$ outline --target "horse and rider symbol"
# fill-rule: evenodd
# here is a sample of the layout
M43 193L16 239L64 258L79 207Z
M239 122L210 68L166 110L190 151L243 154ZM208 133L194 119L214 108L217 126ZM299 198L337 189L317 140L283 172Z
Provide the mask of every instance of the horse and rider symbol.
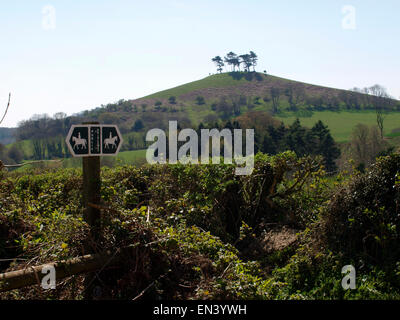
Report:
M104 139L104 149L108 149L110 145L113 148L117 148L117 144L116 143L118 138L117 134L116 136L112 136L112 135L111 131L109 134L109 138Z
M82 133L78 132L78 137L73 136L72 139L72 140L74 143L73 149L77 148L79 150L78 146L81 146L81 149L86 149L87 147L87 139L83 138L81 138L81 134Z
M73 136L72 139L72 140L74 143L73 149L75 150L75 149L79 150L79 145L81 150L87 148L87 139L83 138L81 138L81 134L79 131L77 137ZM115 148L117 148L117 144L118 136L113 136L111 132L109 134L109 138L104 139L104 149Z

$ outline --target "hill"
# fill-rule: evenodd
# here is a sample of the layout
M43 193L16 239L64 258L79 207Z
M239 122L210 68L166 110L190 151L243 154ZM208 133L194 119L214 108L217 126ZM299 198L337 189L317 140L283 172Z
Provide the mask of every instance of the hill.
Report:
M212 75L202 79L136 99L119 101L115 103L111 103L67 117L60 114L53 118L47 116L24 121L16 131L18 147L24 152L26 159L49 157L60 157L69 153L63 145L65 135L72 124L88 121L98 121L105 124L117 124L124 137L125 142L121 151L138 150L146 148L145 134L148 130L154 128L167 129L169 120L177 120L181 127L197 128L200 123L214 127L217 121L220 125L254 111L267 113L288 125L298 118L308 127L312 127L319 119L328 125L335 140L343 142L347 141L354 126L359 122L364 122L370 125L376 122L375 108L377 104L391 115L386 116L384 131L386 135L392 134L391 130L398 129L400 102L389 98L379 98L358 92L325 87L282 78L276 76L253 72L232 72ZM51 156L49 149L53 150Z
M322 96L328 98L332 96L338 96L343 90L331 88L300 82L279 77L260 73L250 73L237 72L231 73L214 74L203 79L165 90L138 99L132 100L132 103L145 103L154 104L155 101L160 100L165 103L169 103L167 99L171 96L175 96L179 102L194 103L196 96L203 96L206 101L211 101L216 100L223 96L240 95L244 95L252 97L258 96L263 97L270 95L271 88L279 89L282 96L287 89L297 90L304 89L304 95L309 97Z
M211 75L206 78L165 90L140 98L106 105L87 113L88 116L100 117L103 121L119 122L117 118L126 120L120 122L125 133L131 131L136 120L140 119L145 126L150 123L154 126L165 127L167 119L176 119L186 125L196 126L202 123L213 123L222 120L229 120L249 111L266 111L285 123L298 117L316 122L328 118L318 112L328 111L336 113L334 127L334 137L346 142L353 126L357 124L357 113L362 112L361 120L369 124L376 122L375 105L378 104L387 112L400 110L400 102L393 99L383 99L358 92L327 87L300 82L266 74L236 72ZM385 128L387 135L393 129L397 128L397 115L392 114ZM340 119L347 121L342 131Z

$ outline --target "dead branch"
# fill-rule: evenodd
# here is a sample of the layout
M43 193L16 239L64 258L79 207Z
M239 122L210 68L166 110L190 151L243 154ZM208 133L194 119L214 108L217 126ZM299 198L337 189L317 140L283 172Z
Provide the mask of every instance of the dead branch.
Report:
M10 105L11 93L9 93L9 97L7 106L3 116L1 120L0 119L0 124L2 123L8 111Z
M102 254L90 254L63 261L50 263L34 267L30 267L25 269L8 272L0 274L0 292L3 292L24 287L27 286L37 284L46 275L41 273L42 269L46 266L54 266L56 273L56 279L59 280L71 276L84 273L92 272L100 269L105 265L113 265L119 262L122 256L120 250L116 253L107 252Z
M134 301L135 301L141 298L149 289L155 285L156 281L160 280L160 279L165 277L167 274L167 273L160 276L146 287L141 293L131 300Z

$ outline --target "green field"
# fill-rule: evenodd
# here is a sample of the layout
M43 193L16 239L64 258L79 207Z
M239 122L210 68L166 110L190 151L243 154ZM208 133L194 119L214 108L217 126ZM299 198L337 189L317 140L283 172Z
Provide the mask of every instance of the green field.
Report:
M121 164L140 165L146 162L146 150L145 149L141 150L128 151L120 152L117 157L110 156L102 157L102 163L103 165ZM81 167L81 158L68 158L63 161L63 166L68 168L69 167Z
M102 165L106 165L113 166L114 164L123 165L127 164L132 165L143 165L146 161L146 149L138 150L121 152L115 157L112 156L102 157ZM23 171L35 168L79 168L82 166L82 162L81 158L66 158L59 162L52 161L50 162L41 162L25 165L15 170L17 171ZM23 161L26 162L31 162L29 161Z
M142 149L144 150L138 150L130 151L120 152L117 157L117 161L119 160L124 164L142 164L146 162L146 149Z
M308 127L312 127L318 120L320 120L329 127L332 135L337 142L345 142L349 140L352 130L359 122L368 125L376 125L376 115L374 111L352 112L345 111L339 112L323 111L321 112L314 112L311 117L299 117L301 124ZM400 112L391 112L385 116L384 125L384 134L389 135L393 129L400 127ZM283 122L287 125L290 125L296 118L295 114L276 117Z

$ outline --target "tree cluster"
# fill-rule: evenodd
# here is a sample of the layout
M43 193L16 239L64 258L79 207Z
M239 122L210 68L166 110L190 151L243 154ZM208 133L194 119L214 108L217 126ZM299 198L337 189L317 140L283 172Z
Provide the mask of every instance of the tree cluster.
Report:
M266 132L256 132L255 139L255 149L262 152L274 155L287 150L293 150L298 156L315 155L319 155L323 156L325 168L329 172L333 172L337 170L337 167L335 161L340 155L340 150L337 146L328 128L322 121L318 121L311 129L301 126L299 119L297 119L287 128L283 123L277 128L272 125L268 125Z
M256 54L252 51L246 54L238 55L231 51L223 59L219 56L212 58L212 62L216 64L218 73L221 73L225 64L231 67L231 71L235 72L236 70L239 71L241 70L240 67L242 65L244 71L249 72L252 67L254 72L257 64L258 58Z
M264 112L250 112L245 115L224 123L218 122L206 124L201 123L197 129L198 134L202 128L217 128L221 130L226 128L231 130L236 129L255 129L255 153L260 152L267 154L274 155L289 150L294 151L299 157L310 155L322 155L325 167L328 172L335 172L337 168L335 160L339 158L341 152L330 133L328 128L322 121L318 121L311 129L301 126L299 119L296 119L291 125L287 127L281 122L281 123ZM223 150L221 146L221 154L223 154Z

